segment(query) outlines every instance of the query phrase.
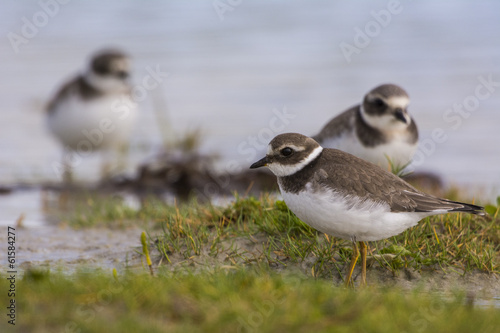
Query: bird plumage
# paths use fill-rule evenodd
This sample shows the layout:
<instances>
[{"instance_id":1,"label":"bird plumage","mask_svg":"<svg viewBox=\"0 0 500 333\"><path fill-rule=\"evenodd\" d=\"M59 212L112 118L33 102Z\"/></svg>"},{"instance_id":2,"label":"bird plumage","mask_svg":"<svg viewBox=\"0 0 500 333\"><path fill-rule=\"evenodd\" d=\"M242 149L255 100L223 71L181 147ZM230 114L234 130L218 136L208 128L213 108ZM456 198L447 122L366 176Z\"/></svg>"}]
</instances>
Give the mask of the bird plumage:
<instances>
[{"instance_id":1,"label":"bird plumage","mask_svg":"<svg viewBox=\"0 0 500 333\"><path fill-rule=\"evenodd\" d=\"M479 206L461 203L435 197L420 191L393 174L375 166L371 163L339 150L324 148L319 156L301 170L292 175L281 177L279 181L288 192L297 193L304 189L307 183L311 183L311 186L334 190L339 187L347 195L364 200L368 199L376 202L389 204L391 212L430 212L446 210L451 211L461 211L478 214Z\"/></svg>"},{"instance_id":2,"label":"bird plumage","mask_svg":"<svg viewBox=\"0 0 500 333\"><path fill-rule=\"evenodd\" d=\"M395 165L402 166L410 162L412 157L416 150L418 139L418 130L414 119L408 114L407 109L409 102L409 98L406 92L397 85L385 84L375 88L366 94L361 104L352 107L333 118L313 138L324 147L340 149L383 167L387 165L387 156Z\"/></svg>"},{"instance_id":3,"label":"bird plumage","mask_svg":"<svg viewBox=\"0 0 500 333\"><path fill-rule=\"evenodd\" d=\"M137 105L132 98L132 87L128 80L130 68L128 56L118 50L104 50L94 55L86 69L72 79L62 85L47 105L47 126L54 136L60 141L64 148L63 161L63 178L70 181L72 165L68 161L78 160L65 155L77 154L81 156L86 156L93 152L100 150L104 151L106 161L103 164L101 172L104 177L109 176L112 164L116 164L119 169L124 165L124 152L128 145L128 138L137 115ZM110 154L115 152L119 155L116 159L110 158ZM115 159L119 163L113 163Z\"/></svg>"},{"instance_id":4,"label":"bird plumage","mask_svg":"<svg viewBox=\"0 0 500 333\"><path fill-rule=\"evenodd\" d=\"M374 164L337 149L322 148L314 139L296 133L285 133L275 137L269 144L266 156L253 164L250 168L266 166L277 176L280 190L285 203L303 222L324 233L353 241L353 255L346 279L346 284L350 283L354 267L359 254L356 242L360 244L362 263L362 284L366 281L366 241L379 240L394 236L415 225L424 217L451 212L463 212L480 215L484 215L483 208L476 205L452 201L435 197L420 191L393 174L388 172Z\"/></svg>"}]
</instances>

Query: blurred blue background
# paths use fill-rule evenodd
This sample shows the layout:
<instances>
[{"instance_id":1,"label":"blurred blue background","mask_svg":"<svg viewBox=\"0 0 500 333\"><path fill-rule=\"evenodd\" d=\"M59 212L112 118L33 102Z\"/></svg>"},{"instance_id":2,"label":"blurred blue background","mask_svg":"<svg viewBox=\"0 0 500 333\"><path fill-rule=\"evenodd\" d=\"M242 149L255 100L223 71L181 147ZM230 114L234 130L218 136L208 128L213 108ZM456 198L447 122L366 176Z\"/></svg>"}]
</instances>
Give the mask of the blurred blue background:
<instances>
[{"instance_id":1,"label":"blurred blue background","mask_svg":"<svg viewBox=\"0 0 500 333\"><path fill-rule=\"evenodd\" d=\"M241 168L246 168L262 153L261 141L267 141L272 120L278 112L291 114L282 131L313 135L333 116L361 101L364 94L381 83L397 83L407 90L411 99L410 111L418 125L423 145L415 170L436 172L448 182L463 185L497 195L500 182L500 1L484 1L300 1L72 1L3 1L0 13L0 124L0 184L23 182L58 181L50 163L60 160L60 147L45 128L43 107L60 84L84 68L89 56L98 49L110 46L122 48L134 59L134 83L139 84L152 68L168 73L168 77L141 102L141 116L134 131L129 171L159 149L164 135L169 140L188 129L201 128L203 135L202 151L221 153L219 167L224 168L233 160ZM91 158L74 171L80 180L95 180L98 174L97 160ZM488 79L496 84L486 99L474 99L478 85ZM434 142L431 132L441 128L446 136L445 142ZM472 103L463 114L453 111L454 104ZM356 52L346 56L342 50L347 44Z\"/></svg>"}]
</instances>

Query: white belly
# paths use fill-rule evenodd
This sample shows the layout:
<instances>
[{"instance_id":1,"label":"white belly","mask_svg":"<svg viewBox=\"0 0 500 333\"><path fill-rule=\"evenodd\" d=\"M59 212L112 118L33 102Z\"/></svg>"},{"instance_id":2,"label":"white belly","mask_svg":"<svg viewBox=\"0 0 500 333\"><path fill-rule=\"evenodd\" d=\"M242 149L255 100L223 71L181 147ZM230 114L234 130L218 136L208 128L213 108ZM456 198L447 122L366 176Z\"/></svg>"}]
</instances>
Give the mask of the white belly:
<instances>
[{"instance_id":1,"label":"white belly","mask_svg":"<svg viewBox=\"0 0 500 333\"><path fill-rule=\"evenodd\" d=\"M137 105L126 95L119 95L105 96L87 101L82 100L73 95L57 105L48 117L48 126L52 133L60 140L62 144L75 150L89 150L89 144L92 149L100 149L110 147L121 143L126 142L136 118L137 114Z\"/></svg>"},{"instance_id":2,"label":"white belly","mask_svg":"<svg viewBox=\"0 0 500 333\"><path fill-rule=\"evenodd\" d=\"M371 241L383 239L396 235L415 225L423 218L433 214L423 213L398 213L390 212L389 206L368 200L358 204L353 204L353 198L346 198L330 190L319 193L312 193L310 183L305 191L295 194L285 192L280 188L284 200L288 206L302 221L321 232L345 239L361 241Z\"/></svg>"},{"instance_id":3,"label":"white belly","mask_svg":"<svg viewBox=\"0 0 500 333\"><path fill-rule=\"evenodd\" d=\"M402 166L408 164L411 160L417 148L417 144L411 144L402 139L395 138L389 143L380 145L373 147L366 147L358 140L357 136L352 133L347 133L339 137L324 140L322 146L326 148L333 148L341 150L380 166L385 169L388 165L387 155L395 165Z\"/></svg>"}]
</instances>

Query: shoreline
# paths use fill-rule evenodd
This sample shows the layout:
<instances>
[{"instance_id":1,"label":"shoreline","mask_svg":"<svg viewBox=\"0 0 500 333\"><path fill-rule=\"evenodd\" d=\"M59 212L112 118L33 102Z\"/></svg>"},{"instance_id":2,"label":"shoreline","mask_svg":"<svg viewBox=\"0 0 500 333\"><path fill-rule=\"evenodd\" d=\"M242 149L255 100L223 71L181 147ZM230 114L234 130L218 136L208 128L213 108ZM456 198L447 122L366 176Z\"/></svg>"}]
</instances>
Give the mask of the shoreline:
<instances>
[{"instance_id":1,"label":"shoreline","mask_svg":"<svg viewBox=\"0 0 500 333\"><path fill-rule=\"evenodd\" d=\"M120 274L127 270L147 272L142 255L138 253L140 249L140 235L143 229L136 227L129 227L122 229L112 229L101 227L74 228L67 226L46 226L42 227L24 227L17 230L17 249L19 276L28 270L58 270L68 275L82 269L86 271L107 271L111 274L114 268ZM463 291L480 298L500 298L500 278L497 274L478 271L462 272L455 268L425 267L419 270L412 268L401 268L394 273L372 260L372 264L367 270L368 286L395 287L405 291L418 290L429 292L444 292ZM170 263L160 257L160 253L150 245L154 270L165 269L177 272L187 268L192 272L200 272L226 266L228 256L224 253L213 256L206 249L200 254L186 259L179 252L169 256ZM260 233L252 236L255 242L243 237L237 237L229 241L235 250L248 255L243 259L235 265L236 270L250 267L244 260L258 257L262 253L266 235ZM269 270L277 274L290 273L297 274L306 279L325 279L325 277L315 277L310 274L316 258L308 257L301 262L293 262L285 260L283 264L271 263ZM332 265L331 269L333 273L332 286L343 287L342 275L337 273ZM1 271L7 271L7 263L0 265ZM357 279L359 273L358 266L353 275ZM496 307L500 306L500 300L495 300ZM0 242L6 241L3 234ZM155 238L157 231L150 234ZM356 279L355 286L360 282ZM52 258L57 254L58 258Z\"/></svg>"}]
</instances>

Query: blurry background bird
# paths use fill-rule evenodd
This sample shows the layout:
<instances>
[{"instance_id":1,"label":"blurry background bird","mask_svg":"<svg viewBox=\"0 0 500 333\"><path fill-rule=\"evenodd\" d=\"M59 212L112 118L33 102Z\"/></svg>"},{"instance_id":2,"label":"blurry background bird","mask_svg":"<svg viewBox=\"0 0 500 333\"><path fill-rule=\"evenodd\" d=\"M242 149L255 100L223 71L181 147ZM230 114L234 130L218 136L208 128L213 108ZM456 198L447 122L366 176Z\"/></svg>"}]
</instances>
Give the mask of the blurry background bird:
<instances>
[{"instance_id":1,"label":"blurry background bird","mask_svg":"<svg viewBox=\"0 0 500 333\"><path fill-rule=\"evenodd\" d=\"M103 151L103 158L101 172L102 177L109 177L113 171L122 168L126 154L129 135L137 113L137 108L131 96L131 86L129 82L130 72L130 60L123 52L116 50L103 50L93 56L87 68L80 74L62 86L50 102L47 109L47 120L48 128L64 147L61 169L64 181L72 181L72 167L76 166L81 159L96 151Z\"/></svg>"},{"instance_id":2,"label":"blurry background bird","mask_svg":"<svg viewBox=\"0 0 500 333\"><path fill-rule=\"evenodd\" d=\"M395 84L383 84L373 89L365 95L362 103L347 110L330 120L317 135L312 137L324 147L340 149L385 168L390 162L395 168L401 168L410 163L418 144L418 131L415 122L408 112L409 97L405 90Z\"/></svg>"},{"instance_id":3,"label":"blurry background bird","mask_svg":"<svg viewBox=\"0 0 500 333\"><path fill-rule=\"evenodd\" d=\"M134 55L134 84L139 86L151 71L169 73L168 77L139 97L136 87L133 94L140 107L140 115L134 125L128 159L127 176L157 151L163 140L152 104L163 113L165 109L158 101L164 98L169 120L178 134L199 127L204 136L200 142L201 153L217 152L221 157L217 165L222 171L235 172L243 169L265 150L272 137L284 132L315 134L335 115L353 105L361 103L364 94L382 83L391 82L403 87L411 97L410 112L418 124L419 145L409 169L431 172L443 178L443 184L457 184L488 192L486 196L496 199L500 182L498 164L500 132L497 128L500 104L499 44L489 42L500 37L499 3L439 2L426 0L399 4L400 11L386 26L380 24L371 14L387 11L387 1L355 2L320 2L313 4L293 0L288 7L278 2L260 1L247 2L219 14L211 2L155 2L145 5L141 2L108 1L99 3L98 12L95 1L73 2L60 6L58 13L43 26L35 26L32 17L44 9L31 2L5 2L0 13L0 23L8 37L3 40L1 68L0 119L3 126L0 132L0 176L4 184L58 182L60 173L55 171L54 164L60 165L60 142L46 130L43 106L67 76L83 67L85 57L104 46L112 45ZM101 154L72 154L86 159L74 170L79 181L91 183L97 180ZM25 36L29 29L24 17L36 28L30 37ZM464 173L480 165L482 172ZM376 35L366 31L370 26L378 29ZM345 53L347 44L354 53Z\"/></svg>"}]
</instances>

